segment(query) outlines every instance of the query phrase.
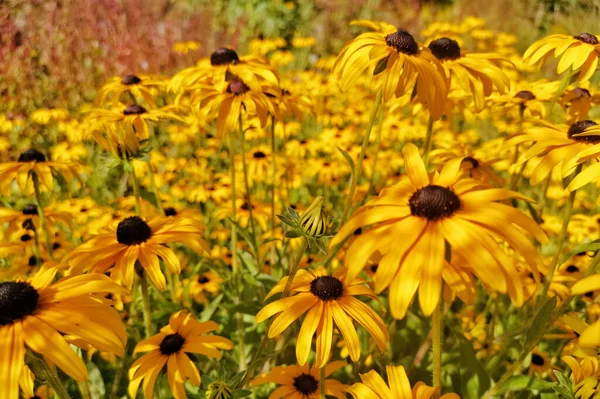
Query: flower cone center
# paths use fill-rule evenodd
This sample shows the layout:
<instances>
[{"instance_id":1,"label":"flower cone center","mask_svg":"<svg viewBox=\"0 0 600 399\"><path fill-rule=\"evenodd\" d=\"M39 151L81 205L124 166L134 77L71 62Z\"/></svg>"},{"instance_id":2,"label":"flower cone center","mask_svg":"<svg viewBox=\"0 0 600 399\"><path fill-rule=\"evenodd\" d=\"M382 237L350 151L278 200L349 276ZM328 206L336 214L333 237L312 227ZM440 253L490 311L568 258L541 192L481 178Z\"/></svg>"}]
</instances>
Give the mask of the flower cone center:
<instances>
[{"instance_id":1,"label":"flower cone center","mask_svg":"<svg viewBox=\"0 0 600 399\"><path fill-rule=\"evenodd\" d=\"M537 354L533 354L531 359L531 363L534 364L538 366L543 366L545 362L542 356L541 356Z\"/></svg>"},{"instance_id":2,"label":"flower cone center","mask_svg":"<svg viewBox=\"0 0 600 399\"><path fill-rule=\"evenodd\" d=\"M428 46L432 53L437 59L442 60L452 60L457 59L461 57L461 51L460 47L456 41L449 38L445 37L432 41Z\"/></svg>"},{"instance_id":3,"label":"flower cone center","mask_svg":"<svg viewBox=\"0 0 600 399\"><path fill-rule=\"evenodd\" d=\"M459 197L450 189L435 185L430 185L416 191L409 200L409 207L413 216L423 217L430 221L435 221L450 216L460 208L461 203Z\"/></svg>"},{"instance_id":4,"label":"flower cone center","mask_svg":"<svg viewBox=\"0 0 600 399\"><path fill-rule=\"evenodd\" d=\"M147 111L146 109L138 104L132 104L127 107L123 112L124 115L137 115L146 113Z\"/></svg>"},{"instance_id":5,"label":"flower cone center","mask_svg":"<svg viewBox=\"0 0 600 399\"><path fill-rule=\"evenodd\" d=\"M232 80L227 87L227 92L236 95L240 95L250 90L248 86L243 82L238 80Z\"/></svg>"},{"instance_id":6,"label":"flower cone center","mask_svg":"<svg viewBox=\"0 0 600 399\"><path fill-rule=\"evenodd\" d=\"M595 144L600 143L600 136L596 135L592 136L574 137L572 136L582 133L590 127L597 125L597 123L593 121L589 120L583 120L585 121L580 121L573 124L569 127L567 134L568 138L579 142L591 144Z\"/></svg>"},{"instance_id":7,"label":"flower cone center","mask_svg":"<svg viewBox=\"0 0 600 399\"><path fill-rule=\"evenodd\" d=\"M231 64L237 64L239 61L239 57L235 51L227 48L219 48L214 51L211 55L210 59L211 65L215 66Z\"/></svg>"},{"instance_id":8,"label":"flower cone center","mask_svg":"<svg viewBox=\"0 0 600 399\"><path fill-rule=\"evenodd\" d=\"M31 148L20 154L19 159L18 157L18 162L45 162L46 160L45 156L39 151L35 149Z\"/></svg>"},{"instance_id":9,"label":"flower cone center","mask_svg":"<svg viewBox=\"0 0 600 399\"><path fill-rule=\"evenodd\" d=\"M266 158L266 154L264 152L260 151L257 151L253 153L253 158L257 159L261 159Z\"/></svg>"},{"instance_id":10,"label":"flower cone center","mask_svg":"<svg viewBox=\"0 0 600 399\"><path fill-rule=\"evenodd\" d=\"M16 321L21 319L31 314L36 308L38 303L39 295L36 289L27 282L16 282L11 281L0 283L0 326L11 324Z\"/></svg>"},{"instance_id":11,"label":"flower cone center","mask_svg":"<svg viewBox=\"0 0 600 399\"><path fill-rule=\"evenodd\" d=\"M144 220L137 216L132 216L125 219L118 224L116 233L118 242L127 245L136 245L146 241L150 238L152 234L151 229L147 223Z\"/></svg>"},{"instance_id":12,"label":"flower cone center","mask_svg":"<svg viewBox=\"0 0 600 399\"><path fill-rule=\"evenodd\" d=\"M141 79L135 75L127 75L123 77L121 83L125 85L132 85L137 84L141 82Z\"/></svg>"},{"instance_id":13,"label":"flower cone center","mask_svg":"<svg viewBox=\"0 0 600 399\"><path fill-rule=\"evenodd\" d=\"M182 347L185 341L183 337L177 333L173 333L175 334L170 334L165 337L162 341L159 347L161 353L165 355L170 355L179 351Z\"/></svg>"},{"instance_id":14,"label":"flower cone center","mask_svg":"<svg viewBox=\"0 0 600 399\"><path fill-rule=\"evenodd\" d=\"M527 101L533 100L537 97L530 91L524 90L522 91L520 91L513 97L518 98Z\"/></svg>"},{"instance_id":15,"label":"flower cone center","mask_svg":"<svg viewBox=\"0 0 600 399\"><path fill-rule=\"evenodd\" d=\"M304 395L311 395L317 391L319 385L317 379L311 375L303 373L299 376L294 378L294 386L298 391Z\"/></svg>"},{"instance_id":16,"label":"flower cone center","mask_svg":"<svg viewBox=\"0 0 600 399\"><path fill-rule=\"evenodd\" d=\"M38 214L38 210L36 205L30 204L23 207L22 212L25 215L36 215Z\"/></svg>"},{"instance_id":17,"label":"flower cone center","mask_svg":"<svg viewBox=\"0 0 600 399\"><path fill-rule=\"evenodd\" d=\"M588 33L583 33L577 36L573 37L578 40L591 45L595 45L599 44L599 40L598 39L595 35Z\"/></svg>"},{"instance_id":18,"label":"flower cone center","mask_svg":"<svg viewBox=\"0 0 600 399\"><path fill-rule=\"evenodd\" d=\"M164 209L164 214L167 216L175 216L177 215L177 211L172 207L168 207Z\"/></svg>"},{"instance_id":19,"label":"flower cone center","mask_svg":"<svg viewBox=\"0 0 600 399\"><path fill-rule=\"evenodd\" d=\"M310 285L310 291L316 296L325 301L335 300L341 297L343 293L343 285L340 280L335 277L329 276L322 276L313 280Z\"/></svg>"},{"instance_id":20,"label":"flower cone center","mask_svg":"<svg viewBox=\"0 0 600 399\"><path fill-rule=\"evenodd\" d=\"M385 40L387 45L394 48L399 52L409 55L415 55L419 52L419 48L417 43L414 38L410 33L403 29L398 29L397 31L386 36Z\"/></svg>"},{"instance_id":21,"label":"flower cone center","mask_svg":"<svg viewBox=\"0 0 600 399\"><path fill-rule=\"evenodd\" d=\"M591 97L591 94L587 89L578 87L573 90L573 94L574 94L576 98Z\"/></svg>"}]
</instances>

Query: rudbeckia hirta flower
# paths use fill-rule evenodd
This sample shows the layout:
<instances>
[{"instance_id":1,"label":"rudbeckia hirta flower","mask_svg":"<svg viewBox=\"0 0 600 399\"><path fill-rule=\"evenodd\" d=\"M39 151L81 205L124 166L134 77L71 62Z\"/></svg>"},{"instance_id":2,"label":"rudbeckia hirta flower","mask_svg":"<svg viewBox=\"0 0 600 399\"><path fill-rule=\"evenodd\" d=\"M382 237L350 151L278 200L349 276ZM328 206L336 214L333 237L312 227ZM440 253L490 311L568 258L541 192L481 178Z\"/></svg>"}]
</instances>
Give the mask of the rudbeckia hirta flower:
<instances>
[{"instance_id":1,"label":"rudbeckia hirta flower","mask_svg":"<svg viewBox=\"0 0 600 399\"><path fill-rule=\"evenodd\" d=\"M127 98L127 102L133 99L143 99L149 105L155 106L155 96L158 92L157 89L166 87L166 80L161 78L149 75L126 75L122 77L112 77L98 92L96 98L96 103L105 106L110 104L114 106L119 105L122 95L128 93L131 97Z\"/></svg>"},{"instance_id":2,"label":"rudbeckia hirta flower","mask_svg":"<svg viewBox=\"0 0 600 399\"><path fill-rule=\"evenodd\" d=\"M543 61L553 53L555 58L560 57L557 68L557 73L560 74L570 69L573 73L580 71L578 81L583 82L588 81L597 69L600 53L600 45L597 36L589 33L583 33L576 36L571 36L560 34L551 35L532 44L525 52L523 58L524 62L530 65L534 65Z\"/></svg>"},{"instance_id":3,"label":"rudbeckia hirta flower","mask_svg":"<svg viewBox=\"0 0 600 399\"><path fill-rule=\"evenodd\" d=\"M580 334L579 340L579 344L584 347L600 347L600 320L597 320L593 323ZM576 283L571 288L571 295L581 295L596 290L600 290L600 274L593 274L582 279Z\"/></svg>"},{"instance_id":4,"label":"rudbeckia hirta flower","mask_svg":"<svg viewBox=\"0 0 600 399\"><path fill-rule=\"evenodd\" d=\"M426 315L432 314L440 299L443 281L460 295L471 274L477 276L486 284L501 292L508 292L514 303L520 306L523 302L523 288L514 264L497 241L504 241L523 255L532 271L537 274L541 260L525 231L533 235L541 242L547 241L544 232L532 219L513 207L497 202L513 198L528 200L524 196L506 189L483 189L480 182L470 179L460 179L461 157L450 160L440 172L428 174L416 146L409 143L402 149L408 174L398 184L387 188L356 211L331 242L331 246L337 245L359 228L364 229L348 249L345 259L350 280L360 273L369 258L378 250L382 255L375 277L375 292L379 293L390 286L389 298L392 315L396 318L403 318L418 288L421 308ZM466 283L453 286L462 280Z\"/></svg>"},{"instance_id":5,"label":"rudbeckia hirta flower","mask_svg":"<svg viewBox=\"0 0 600 399\"><path fill-rule=\"evenodd\" d=\"M347 390L355 399L391 399L429 399L433 398L446 399L460 399L458 395L453 393L446 394L439 396L440 387L430 387L422 382L418 382L412 389L404 368L401 366L386 366L388 384L374 369L364 374L360 374L361 383L356 383Z\"/></svg>"},{"instance_id":6,"label":"rudbeckia hirta flower","mask_svg":"<svg viewBox=\"0 0 600 399\"><path fill-rule=\"evenodd\" d=\"M145 398L150 399L154 397L153 392L156 379L162 369L166 364L169 385L173 396L177 399L186 398L184 384L188 379L194 386L200 386L201 378L197 368L186 353L194 353L214 358L221 358L222 354L217 349L229 350L233 348L233 344L229 339L214 335L203 335L220 327L214 321L199 322L192 318L192 314L182 311L171 314L168 325L162 328L159 333L138 343L133 353L148 352L134 362L129 370L129 377L130 381L128 389L130 397L135 398L139 387L143 380L143 389Z\"/></svg>"},{"instance_id":7,"label":"rudbeckia hirta flower","mask_svg":"<svg viewBox=\"0 0 600 399\"><path fill-rule=\"evenodd\" d=\"M67 255L64 261L71 266L70 272L76 274L88 270L92 272L106 273L110 271L110 277L131 290L133 285L135 266L137 260L152 282L159 290L164 291L166 287L165 277L161 271L159 263L159 258L163 260L168 268L174 273L179 274L181 270L180 262L173 250L164 244L172 242L178 242L188 246L199 254L209 252L209 248L203 237L203 231L193 219L179 219L169 220L163 217L154 218L148 222L137 216L131 216L122 220L113 231L101 234L83 244Z\"/></svg>"},{"instance_id":8,"label":"rudbeckia hirta flower","mask_svg":"<svg viewBox=\"0 0 600 399\"><path fill-rule=\"evenodd\" d=\"M539 119L535 125L513 135L506 140L505 147L517 145L523 143L534 143L527 151L521 163L538 156L542 158L530 175L531 184L536 185L541 181L557 166L561 165L561 175L563 179L572 174L580 164L596 157L600 154L600 125L590 120L579 121L569 126L562 124L556 125ZM574 190L588 183L595 178L600 164L594 164L577 175L569 185L569 190Z\"/></svg>"},{"instance_id":9,"label":"rudbeckia hirta flower","mask_svg":"<svg viewBox=\"0 0 600 399\"><path fill-rule=\"evenodd\" d=\"M87 380L87 368L77 354L63 335L74 335L97 349L119 355L123 355L126 338L126 331L118 312L110 306L112 301L105 299L105 294L126 294L125 289L121 287L102 274L90 274L63 278L53 284L57 269L50 267L44 267L29 281L10 281L0 282L0 351L2 358L0 365L0 398L12 399L18 397L19 381L25 362L26 347L58 366L68 375L78 381Z\"/></svg>"},{"instance_id":10,"label":"rudbeckia hirta flower","mask_svg":"<svg viewBox=\"0 0 600 399\"><path fill-rule=\"evenodd\" d=\"M578 361L578 360L570 356L565 356L561 359L568 365L572 372L570 378L573 384L573 392L577 398L597 399L600 395L600 360L596 357L587 357Z\"/></svg>"},{"instance_id":11,"label":"rudbeckia hirta flower","mask_svg":"<svg viewBox=\"0 0 600 399\"><path fill-rule=\"evenodd\" d=\"M365 296L372 299L377 299L372 290L365 285L362 279L355 278L351 280L346 278L344 268L340 268L330 277L322 267L315 270L299 270L291 285L290 293L295 295L277 300L265 306L256 316L256 322L259 323L277 314L268 330L268 337L272 338L279 335L297 319L306 313L296 344L296 354L298 362L302 367L308 361L313 337L316 333L316 366L320 368L326 364L329 358L333 341L333 328L335 324L341 332L353 361L358 361L361 353L360 343L352 320L356 321L366 329L373 338L380 350L384 352L389 336L387 330L380 316L366 304L354 297ZM283 292L289 277L284 277L270 292L267 297Z\"/></svg>"},{"instance_id":12,"label":"rudbeckia hirta flower","mask_svg":"<svg viewBox=\"0 0 600 399\"><path fill-rule=\"evenodd\" d=\"M430 112L432 119L437 120L443 115L448 85L443 67L435 57L431 54L430 50L419 45L410 33L383 22L357 21L352 24L369 27L374 30L360 35L346 44L338 56L334 68L334 73L339 77L342 90L348 89L364 71L373 69L373 74L376 78L376 87L382 91L384 100L388 100L394 97L400 97L415 90L417 100L425 105Z\"/></svg>"},{"instance_id":13,"label":"rudbeckia hirta flower","mask_svg":"<svg viewBox=\"0 0 600 399\"><path fill-rule=\"evenodd\" d=\"M48 161L43 153L33 148L31 148L20 154L17 162L12 162L0 163L0 191L4 195L10 197L10 185L15 179L21 191L26 191L31 180L32 173L34 173L39 177L40 187L40 191L52 191L53 187L53 174L61 174L68 180L78 176L79 168L76 164L64 162Z\"/></svg>"},{"instance_id":14,"label":"rudbeckia hirta flower","mask_svg":"<svg viewBox=\"0 0 600 399\"><path fill-rule=\"evenodd\" d=\"M499 66L501 62L509 62L498 54L489 54L485 53L479 54L463 54L460 47L456 41L447 37L443 37L432 41L428 47L432 53L441 63L451 81L464 92L472 94L476 111L481 111L486 107L485 98L491 95L494 87L502 94L510 88L510 80Z\"/></svg>"},{"instance_id":15,"label":"rudbeckia hirta flower","mask_svg":"<svg viewBox=\"0 0 600 399\"><path fill-rule=\"evenodd\" d=\"M250 386L254 386L267 383L275 383L281 386L274 390L269 397L269 399L317 399L320 397L321 377L319 368L305 364L306 365L276 366L267 373L261 375L250 382ZM326 396L333 396L339 399L346 399L346 390L348 386L334 379L327 379L323 382ZM336 361L325 365L325 377L327 377L340 368L348 364L344 361Z\"/></svg>"}]
</instances>

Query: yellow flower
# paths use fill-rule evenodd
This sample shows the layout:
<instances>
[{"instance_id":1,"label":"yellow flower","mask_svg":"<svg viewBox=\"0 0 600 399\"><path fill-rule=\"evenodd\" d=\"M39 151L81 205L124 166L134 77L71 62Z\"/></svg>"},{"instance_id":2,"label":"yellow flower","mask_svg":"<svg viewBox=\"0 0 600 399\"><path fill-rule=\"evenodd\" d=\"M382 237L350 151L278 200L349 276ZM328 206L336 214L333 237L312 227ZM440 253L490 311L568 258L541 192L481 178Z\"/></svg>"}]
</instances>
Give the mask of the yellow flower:
<instances>
[{"instance_id":1,"label":"yellow flower","mask_svg":"<svg viewBox=\"0 0 600 399\"><path fill-rule=\"evenodd\" d=\"M360 359L361 349L357 333L352 321L353 319L365 328L374 339L382 353L389 339L389 335L381 317L367 305L354 297L360 295L377 300L371 289L364 285L364 280L356 278L350 280L345 277L345 268L338 268L332 276L328 275L324 268L313 270L299 270L291 285L291 293L297 294L277 300L265 306L256 316L256 322L259 323L277 314L268 331L268 337L272 338L279 335L306 312L296 343L296 353L298 364L302 366L307 362L312 344L313 335L316 335L316 367L323 367L329 358L333 341L333 328L334 324L338 327L348 348L351 359L356 362ZM284 277L270 292L267 297L283 292L289 277Z\"/></svg>"},{"instance_id":2,"label":"yellow flower","mask_svg":"<svg viewBox=\"0 0 600 399\"><path fill-rule=\"evenodd\" d=\"M416 89L416 97L419 102L425 104L434 120L440 119L443 113L448 90L448 84L444 70L440 63L431 53L429 49L420 46L409 32L402 29L398 29L386 23L366 21L362 20L351 23L372 28L374 32L363 33L345 45L338 56L334 68L334 73L339 77L342 90L348 89L365 70L374 68L373 74L376 78L376 87L382 91L383 97L386 101L394 97L400 97Z\"/></svg>"},{"instance_id":3,"label":"yellow flower","mask_svg":"<svg viewBox=\"0 0 600 399\"><path fill-rule=\"evenodd\" d=\"M359 274L372 254L379 251L382 255L375 277L375 291L379 293L389 286L390 308L394 318L403 318L418 288L421 308L426 315L432 314L440 299L443 280L460 295L473 274L500 292L508 292L515 304L519 306L523 304L523 288L514 264L498 243L498 239L505 241L523 255L532 271L537 274L541 259L529 239L520 229L524 229L544 243L547 239L543 231L533 220L515 208L496 202L512 198L528 199L520 194L504 189L481 189L481 183L470 179L460 179L461 157L449 161L439 173L428 174L416 146L409 143L402 149L408 174L399 183L384 190L356 211L329 244L334 247L358 229L372 225L376 226L361 233L348 250L345 260L350 280ZM482 261L487 267L480 267Z\"/></svg>"},{"instance_id":4,"label":"yellow flower","mask_svg":"<svg viewBox=\"0 0 600 399\"><path fill-rule=\"evenodd\" d=\"M573 383L573 390L576 398L595 399L600 398L600 363L598 357L593 357L585 358L579 361L570 356L565 356L561 359L568 365L572 372L570 379Z\"/></svg>"},{"instance_id":5,"label":"yellow flower","mask_svg":"<svg viewBox=\"0 0 600 399\"><path fill-rule=\"evenodd\" d=\"M63 278L53 284L57 269L44 267L30 281L6 281L0 283L0 351L3 355L3 359L0 363L0 399L18 398L19 382L24 367L25 346L59 367L68 375L78 381L87 380L87 368L77 354L70 346L63 335L74 334L97 349L122 355L127 337L125 327L118 312L110 306L111 302L103 297L106 293L125 294L125 290L113 282L106 276L97 273Z\"/></svg>"},{"instance_id":6,"label":"yellow flower","mask_svg":"<svg viewBox=\"0 0 600 399\"><path fill-rule=\"evenodd\" d=\"M99 90L96 96L96 104L104 106L110 105L119 107L122 95L127 94L125 101L128 102L140 100L144 100L149 106L155 106L155 97L158 89L166 87L166 79L150 75L127 75L123 77L113 77Z\"/></svg>"},{"instance_id":7,"label":"yellow flower","mask_svg":"<svg viewBox=\"0 0 600 399\"><path fill-rule=\"evenodd\" d=\"M198 43L194 41L189 41L185 42L176 42L173 46L173 51L180 54L187 54L190 52L197 51L200 47L199 43Z\"/></svg>"},{"instance_id":8,"label":"yellow flower","mask_svg":"<svg viewBox=\"0 0 600 399\"><path fill-rule=\"evenodd\" d=\"M401 366L386 366L387 375L389 384L374 370L359 375L363 383L356 383L349 388L348 391L355 399L428 399L434 398L445 399L460 399L457 394L452 393L439 396L440 387L433 388L426 385L422 382L418 382L412 389L404 368Z\"/></svg>"},{"instance_id":9,"label":"yellow flower","mask_svg":"<svg viewBox=\"0 0 600 399\"><path fill-rule=\"evenodd\" d=\"M600 290L600 274L594 274L580 280L571 287L571 295L581 295L596 290ZM580 345L584 347L600 347L600 320L597 320L581 333L579 340Z\"/></svg>"},{"instance_id":10,"label":"yellow flower","mask_svg":"<svg viewBox=\"0 0 600 399\"><path fill-rule=\"evenodd\" d=\"M214 335L203 335L208 332L216 330L220 327L214 321L199 322L192 318L190 313L180 311L171 315L168 325L162 328L159 333L138 343L134 350L134 354L140 352L149 352L135 361L129 370L129 382L128 392L131 397L135 398L140 384L144 381L143 388L145 398L150 399L154 397L153 392L156 379L160 371L166 364L169 385L174 398L179 399L186 398L184 384L188 379L194 386L200 386L201 378L197 368L186 353L195 353L214 358L221 358L221 354L218 349L228 350L233 348L233 344L229 339Z\"/></svg>"},{"instance_id":11,"label":"yellow flower","mask_svg":"<svg viewBox=\"0 0 600 399\"><path fill-rule=\"evenodd\" d=\"M161 271L159 263L159 257L173 273L179 274L181 270L180 263L173 250L163 244L171 242L179 242L188 246L198 253L209 252L209 248L203 237L203 230L191 219L180 219L170 220L163 217L154 218L148 222L137 216L131 216L122 220L115 229L97 236L78 247L64 258L64 262L70 265L70 272L77 275L85 270L102 273L110 272L111 278L131 290L133 285L135 265L137 260L156 288L162 291L166 289L165 277Z\"/></svg>"},{"instance_id":12,"label":"yellow flower","mask_svg":"<svg viewBox=\"0 0 600 399\"><path fill-rule=\"evenodd\" d=\"M251 381L249 386L254 386L267 383L273 383L282 385L271 393L270 398L295 399L318 399L320 396L320 388L321 380L320 369L314 365L311 367L308 363L303 365L277 366L273 368L267 373L261 375ZM326 396L333 396L339 399L346 399L346 391L348 386L334 379L327 379L323 382ZM336 361L325 365L325 377L327 377L340 368L348 364L344 361Z\"/></svg>"},{"instance_id":13,"label":"yellow flower","mask_svg":"<svg viewBox=\"0 0 600 399\"><path fill-rule=\"evenodd\" d=\"M542 63L552 52L555 58L561 57L557 67L557 73L561 74L569 69L574 73L580 71L578 79L579 82L584 82L591 78L597 68L600 55L600 45L598 39L595 35L588 33L583 33L576 36L571 36L560 34L551 35L532 44L525 52L523 58L524 62L530 65L534 65L541 61Z\"/></svg>"},{"instance_id":14,"label":"yellow flower","mask_svg":"<svg viewBox=\"0 0 600 399\"><path fill-rule=\"evenodd\" d=\"M295 48L302 48L311 47L315 45L316 44L316 40L314 37L310 36L308 37L297 37L293 39L292 40L292 46Z\"/></svg>"},{"instance_id":15,"label":"yellow flower","mask_svg":"<svg viewBox=\"0 0 600 399\"><path fill-rule=\"evenodd\" d=\"M31 114L30 119L34 122L41 125L46 125L53 121L62 121L66 120L70 117L68 110L64 109L51 109L41 108L36 110Z\"/></svg>"}]
</instances>

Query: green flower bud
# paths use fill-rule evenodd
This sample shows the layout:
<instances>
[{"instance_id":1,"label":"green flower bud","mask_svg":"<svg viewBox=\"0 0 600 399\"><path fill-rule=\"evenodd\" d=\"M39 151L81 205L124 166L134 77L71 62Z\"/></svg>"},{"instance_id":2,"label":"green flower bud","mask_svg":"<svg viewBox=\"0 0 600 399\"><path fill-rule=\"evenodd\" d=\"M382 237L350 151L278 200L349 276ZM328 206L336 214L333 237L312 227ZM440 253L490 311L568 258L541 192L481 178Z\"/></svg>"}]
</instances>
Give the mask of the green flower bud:
<instances>
[{"instance_id":1,"label":"green flower bud","mask_svg":"<svg viewBox=\"0 0 600 399\"><path fill-rule=\"evenodd\" d=\"M218 380L209 384L206 393L206 399L230 399L233 394L233 388L229 387L224 381Z\"/></svg>"},{"instance_id":2,"label":"green flower bud","mask_svg":"<svg viewBox=\"0 0 600 399\"><path fill-rule=\"evenodd\" d=\"M324 204L323 203L324 199L322 196L318 196L309 207L301 215L299 224L304 234L310 237L317 238L326 235L329 227L329 223L328 216L324 208Z\"/></svg>"}]
</instances>

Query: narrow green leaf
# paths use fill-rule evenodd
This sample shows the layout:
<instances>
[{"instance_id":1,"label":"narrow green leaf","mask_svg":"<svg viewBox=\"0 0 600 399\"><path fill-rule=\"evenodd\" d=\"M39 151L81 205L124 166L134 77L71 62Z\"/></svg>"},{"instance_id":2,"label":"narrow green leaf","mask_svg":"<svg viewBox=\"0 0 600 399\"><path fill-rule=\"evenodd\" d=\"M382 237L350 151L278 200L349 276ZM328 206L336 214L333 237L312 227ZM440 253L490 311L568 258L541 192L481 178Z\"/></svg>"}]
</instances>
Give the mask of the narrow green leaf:
<instances>
[{"instance_id":1,"label":"narrow green leaf","mask_svg":"<svg viewBox=\"0 0 600 399\"><path fill-rule=\"evenodd\" d=\"M461 398L466 399L480 399L491 386L491 379L484 368L476 358L476 354L472 347L471 343L461 334L454 334L459 342L460 376Z\"/></svg>"},{"instance_id":2,"label":"narrow green leaf","mask_svg":"<svg viewBox=\"0 0 600 399\"><path fill-rule=\"evenodd\" d=\"M546 330L545 326L551 318L553 310L556 308L556 297L553 297L546 300L542 306L532 320L525 334L524 348L530 348L532 344L539 341L541 337Z\"/></svg>"},{"instance_id":3,"label":"narrow green leaf","mask_svg":"<svg viewBox=\"0 0 600 399\"><path fill-rule=\"evenodd\" d=\"M527 207L530 214L533 219L539 224L543 223L543 220L539 215L537 211L530 202L525 202L526 207Z\"/></svg>"},{"instance_id":4,"label":"narrow green leaf","mask_svg":"<svg viewBox=\"0 0 600 399\"><path fill-rule=\"evenodd\" d=\"M301 236L302 234L299 232L295 230L288 230L290 231L286 231L284 235L287 238L297 238Z\"/></svg>"},{"instance_id":5,"label":"narrow green leaf","mask_svg":"<svg viewBox=\"0 0 600 399\"><path fill-rule=\"evenodd\" d=\"M583 243L578 245L575 247L562 258L564 259L560 262L563 263L570 257L579 253L588 252L596 252L600 250L600 239L585 243Z\"/></svg>"},{"instance_id":6,"label":"narrow green leaf","mask_svg":"<svg viewBox=\"0 0 600 399\"><path fill-rule=\"evenodd\" d=\"M351 171L352 176L355 168L354 162L350 155L340 147L337 147L338 151L342 154L350 166L351 170Z\"/></svg>"},{"instance_id":7,"label":"narrow green leaf","mask_svg":"<svg viewBox=\"0 0 600 399\"><path fill-rule=\"evenodd\" d=\"M523 375L514 375L507 379L499 388L496 395L503 395L509 392L526 390L529 391L551 391L557 384L553 382L546 381L542 379L535 377Z\"/></svg>"},{"instance_id":8,"label":"narrow green leaf","mask_svg":"<svg viewBox=\"0 0 600 399\"><path fill-rule=\"evenodd\" d=\"M200 321L206 321L210 320L224 297L224 293L221 293L211 302L207 305L201 313L200 316Z\"/></svg>"},{"instance_id":9,"label":"narrow green leaf","mask_svg":"<svg viewBox=\"0 0 600 399\"><path fill-rule=\"evenodd\" d=\"M377 64L373 72L373 76L377 75L383 72L385 69L387 65L389 58L389 56L382 58Z\"/></svg>"}]
</instances>

